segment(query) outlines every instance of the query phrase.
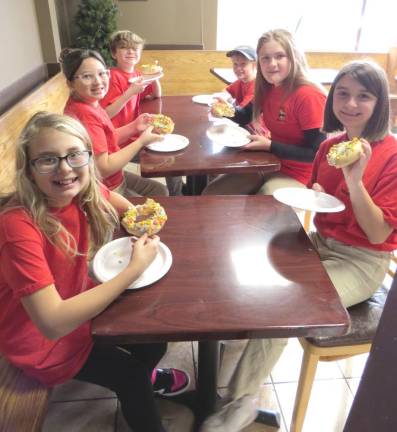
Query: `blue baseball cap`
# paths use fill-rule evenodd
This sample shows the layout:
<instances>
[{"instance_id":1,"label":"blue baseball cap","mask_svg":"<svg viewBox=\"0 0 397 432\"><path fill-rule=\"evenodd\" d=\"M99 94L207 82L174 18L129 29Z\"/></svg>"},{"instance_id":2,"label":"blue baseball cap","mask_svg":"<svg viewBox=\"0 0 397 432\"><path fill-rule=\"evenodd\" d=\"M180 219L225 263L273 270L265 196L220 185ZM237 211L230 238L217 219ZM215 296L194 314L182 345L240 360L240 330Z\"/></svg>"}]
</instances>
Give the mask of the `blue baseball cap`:
<instances>
[{"instance_id":1,"label":"blue baseball cap","mask_svg":"<svg viewBox=\"0 0 397 432\"><path fill-rule=\"evenodd\" d=\"M256 61L257 59L257 55L255 49L250 46L239 46L231 50L226 53L227 58L237 54L240 54L247 58L248 60L252 61Z\"/></svg>"}]
</instances>

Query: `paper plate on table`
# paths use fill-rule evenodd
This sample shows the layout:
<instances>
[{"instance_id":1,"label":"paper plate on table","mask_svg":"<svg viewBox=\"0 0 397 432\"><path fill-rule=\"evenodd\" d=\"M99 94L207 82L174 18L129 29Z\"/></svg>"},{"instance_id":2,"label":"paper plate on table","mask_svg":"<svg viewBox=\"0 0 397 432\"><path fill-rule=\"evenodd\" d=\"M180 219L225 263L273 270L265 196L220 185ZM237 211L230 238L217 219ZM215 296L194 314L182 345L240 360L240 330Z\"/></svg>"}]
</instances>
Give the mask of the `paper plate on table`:
<instances>
[{"instance_id":1,"label":"paper plate on table","mask_svg":"<svg viewBox=\"0 0 397 432\"><path fill-rule=\"evenodd\" d=\"M188 146L190 140L184 136L176 134L164 134L164 139L160 141L156 141L146 146L151 150L161 152L171 152L175 151L180 150Z\"/></svg>"},{"instance_id":2,"label":"paper plate on table","mask_svg":"<svg viewBox=\"0 0 397 432\"><path fill-rule=\"evenodd\" d=\"M209 139L218 144L229 147L240 147L250 142L250 139L248 138L249 132L241 127L222 123L211 126L206 133Z\"/></svg>"},{"instance_id":3,"label":"paper plate on table","mask_svg":"<svg viewBox=\"0 0 397 432\"><path fill-rule=\"evenodd\" d=\"M298 209L307 210L322 213L330 213L343 211L345 207L344 203L334 196L321 192L314 191L313 189L308 189L292 187L276 189L273 193L274 198L283 203Z\"/></svg>"},{"instance_id":4,"label":"paper plate on table","mask_svg":"<svg viewBox=\"0 0 397 432\"><path fill-rule=\"evenodd\" d=\"M105 282L113 278L126 268L130 260L131 252L131 237L123 237L110 242L103 246L96 254L93 261L93 270L96 277L100 282ZM163 277L170 269L172 262L172 255L170 250L164 243L159 242L159 251L156 257L149 267L142 273L142 275L131 284L127 289L138 289L150 285Z\"/></svg>"},{"instance_id":5,"label":"paper plate on table","mask_svg":"<svg viewBox=\"0 0 397 432\"><path fill-rule=\"evenodd\" d=\"M152 74L148 74L134 77L129 79L128 81L129 83L133 83L139 80L140 77L142 77L142 82L143 84L147 84L164 76L164 73L162 72L157 72L159 73Z\"/></svg>"},{"instance_id":6,"label":"paper plate on table","mask_svg":"<svg viewBox=\"0 0 397 432\"><path fill-rule=\"evenodd\" d=\"M214 100L213 95L208 94L204 94L202 95L197 95L192 97L192 101L196 103L206 105L208 106L212 104Z\"/></svg>"}]
</instances>

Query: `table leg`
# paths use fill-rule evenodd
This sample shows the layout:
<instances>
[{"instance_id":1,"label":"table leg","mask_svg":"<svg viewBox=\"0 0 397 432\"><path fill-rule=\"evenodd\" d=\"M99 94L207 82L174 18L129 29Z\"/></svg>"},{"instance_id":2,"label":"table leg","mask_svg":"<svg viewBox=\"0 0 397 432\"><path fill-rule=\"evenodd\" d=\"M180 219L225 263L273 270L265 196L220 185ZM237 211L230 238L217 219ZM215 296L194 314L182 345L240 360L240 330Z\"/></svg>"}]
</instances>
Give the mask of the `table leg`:
<instances>
[{"instance_id":1,"label":"table leg","mask_svg":"<svg viewBox=\"0 0 397 432\"><path fill-rule=\"evenodd\" d=\"M204 189L207 184L208 180L206 175L196 175L194 176L187 176L187 194L192 196L196 195L200 195L203 189Z\"/></svg>"},{"instance_id":2,"label":"table leg","mask_svg":"<svg viewBox=\"0 0 397 432\"><path fill-rule=\"evenodd\" d=\"M219 341L199 341L198 366L197 395L197 418L199 425L206 417L215 412L217 396L217 383L219 363Z\"/></svg>"}]
</instances>

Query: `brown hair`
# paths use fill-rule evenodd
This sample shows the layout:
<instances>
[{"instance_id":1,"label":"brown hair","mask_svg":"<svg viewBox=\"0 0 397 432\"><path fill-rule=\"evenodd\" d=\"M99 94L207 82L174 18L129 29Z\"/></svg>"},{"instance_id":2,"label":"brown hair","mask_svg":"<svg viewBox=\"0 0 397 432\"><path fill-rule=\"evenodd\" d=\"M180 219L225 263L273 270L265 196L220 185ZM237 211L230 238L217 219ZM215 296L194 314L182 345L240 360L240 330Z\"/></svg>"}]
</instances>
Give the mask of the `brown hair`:
<instances>
[{"instance_id":1,"label":"brown hair","mask_svg":"<svg viewBox=\"0 0 397 432\"><path fill-rule=\"evenodd\" d=\"M344 76L349 75L367 89L366 90L377 98L377 101L371 117L368 121L362 133L362 137L366 139L370 142L382 139L390 132L390 109L388 80L384 71L379 65L371 61L354 61L345 65L339 72L330 88L325 107L323 131L327 132L344 131L344 126L337 118L334 113L333 106L333 100L335 89L337 84Z\"/></svg>"},{"instance_id":2,"label":"brown hair","mask_svg":"<svg viewBox=\"0 0 397 432\"><path fill-rule=\"evenodd\" d=\"M289 74L284 80L283 85L286 97L300 86L308 84L322 88L308 78L308 67L305 55L299 50L291 33L283 29L268 30L259 38L257 46L257 55L264 44L273 40L280 44L285 51L291 66ZM263 76L261 70L258 56L257 71L257 77L255 83L255 92L253 110L253 115L255 119L259 117L262 107L262 103L272 86Z\"/></svg>"},{"instance_id":3,"label":"brown hair","mask_svg":"<svg viewBox=\"0 0 397 432\"><path fill-rule=\"evenodd\" d=\"M128 30L121 30L113 33L110 38L110 50L112 54L115 54L117 48L143 48L145 41L138 35Z\"/></svg>"},{"instance_id":4,"label":"brown hair","mask_svg":"<svg viewBox=\"0 0 397 432\"><path fill-rule=\"evenodd\" d=\"M68 48L64 48L60 54L59 61L61 64L62 71L68 81L72 81L76 72L79 68L84 60L88 58L93 58L97 60L102 63L105 68L107 68L106 64L103 58L97 51L89 49L80 49L78 48L74 49Z\"/></svg>"}]
</instances>

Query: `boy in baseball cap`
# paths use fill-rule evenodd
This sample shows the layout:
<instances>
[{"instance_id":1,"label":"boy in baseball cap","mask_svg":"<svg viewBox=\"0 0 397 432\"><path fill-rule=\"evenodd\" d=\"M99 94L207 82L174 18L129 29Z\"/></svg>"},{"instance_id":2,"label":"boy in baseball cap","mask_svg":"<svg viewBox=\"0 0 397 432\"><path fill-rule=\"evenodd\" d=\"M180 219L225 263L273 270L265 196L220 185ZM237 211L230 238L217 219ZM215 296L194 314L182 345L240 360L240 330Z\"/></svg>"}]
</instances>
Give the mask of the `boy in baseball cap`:
<instances>
[{"instance_id":1,"label":"boy in baseball cap","mask_svg":"<svg viewBox=\"0 0 397 432\"><path fill-rule=\"evenodd\" d=\"M227 52L226 56L231 58L233 70L238 79L225 89L235 100L236 107L244 107L253 100L257 63L256 65L257 57L255 49L249 46L243 45L235 48Z\"/></svg>"}]
</instances>

